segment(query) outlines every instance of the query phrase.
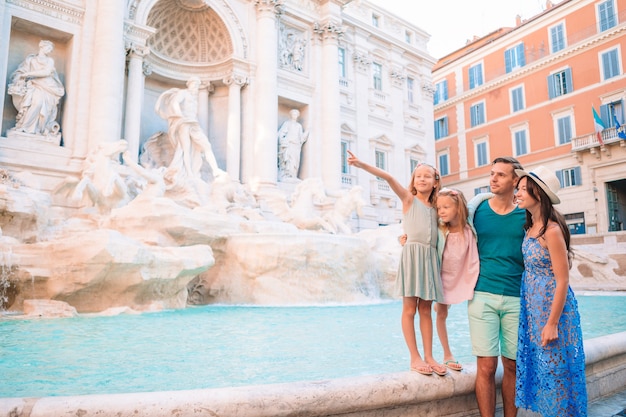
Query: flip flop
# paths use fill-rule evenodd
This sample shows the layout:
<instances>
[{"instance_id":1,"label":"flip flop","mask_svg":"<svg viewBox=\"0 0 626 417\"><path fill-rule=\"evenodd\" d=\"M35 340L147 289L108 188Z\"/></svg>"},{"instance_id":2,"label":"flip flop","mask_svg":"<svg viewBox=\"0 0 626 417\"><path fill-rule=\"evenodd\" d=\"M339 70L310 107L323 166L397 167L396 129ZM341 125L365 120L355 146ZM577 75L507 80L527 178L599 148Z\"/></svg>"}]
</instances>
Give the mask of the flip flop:
<instances>
[{"instance_id":1,"label":"flip flop","mask_svg":"<svg viewBox=\"0 0 626 417\"><path fill-rule=\"evenodd\" d=\"M430 366L433 372L438 375L441 376L445 376L447 373L448 372L445 366L437 364L433 365L431 364Z\"/></svg>"},{"instance_id":2,"label":"flip flop","mask_svg":"<svg viewBox=\"0 0 626 417\"><path fill-rule=\"evenodd\" d=\"M424 365L416 367L412 367L409 369L413 372L419 373L420 374L429 376L433 374L433 370L431 366L427 365Z\"/></svg>"},{"instance_id":3,"label":"flip flop","mask_svg":"<svg viewBox=\"0 0 626 417\"><path fill-rule=\"evenodd\" d=\"M444 362L444 365L448 368L454 371L460 371L464 368L463 367L458 361L453 360L449 360Z\"/></svg>"}]
</instances>

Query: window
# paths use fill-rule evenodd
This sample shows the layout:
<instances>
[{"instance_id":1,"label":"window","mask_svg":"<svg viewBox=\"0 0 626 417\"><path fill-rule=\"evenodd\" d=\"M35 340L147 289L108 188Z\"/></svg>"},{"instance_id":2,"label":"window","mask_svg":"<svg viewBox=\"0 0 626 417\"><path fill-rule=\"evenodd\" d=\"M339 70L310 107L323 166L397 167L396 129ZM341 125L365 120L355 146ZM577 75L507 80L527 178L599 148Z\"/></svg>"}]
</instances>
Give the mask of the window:
<instances>
[{"instance_id":1,"label":"window","mask_svg":"<svg viewBox=\"0 0 626 417\"><path fill-rule=\"evenodd\" d=\"M604 31L616 26L617 21L614 8L613 0L608 0L598 4L599 26L600 32Z\"/></svg>"},{"instance_id":2,"label":"window","mask_svg":"<svg viewBox=\"0 0 626 417\"><path fill-rule=\"evenodd\" d=\"M550 28L550 37L551 53L555 53L565 48L565 43L564 24L560 23Z\"/></svg>"},{"instance_id":3,"label":"window","mask_svg":"<svg viewBox=\"0 0 626 417\"><path fill-rule=\"evenodd\" d=\"M487 148L487 144L486 140L481 142L477 142L475 146L476 158L476 162L477 166L483 166L489 164Z\"/></svg>"},{"instance_id":4,"label":"window","mask_svg":"<svg viewBox=\"0 0 626 417\"><path fill-rule=\"evenodd\" d=\"M513 132L514 138L514 142L515 156L524 155L528 153L528 147L527 132L524 128L524 130L520 130Z\"/></svg>"},{"instance_id":5,"label":"window","mask_svg":"<svg viewBox=\"0 0 626 417\"><path fill-rule=\"evenodd\" d=\"M505 60L506 74L512 71L520 68L524 66L525 64L524 44L521 43L509 49L505 50Z\"/></svg>"},{"instance_id":6,"label":"window","mask_svg":"<svg viewBox=\"0 0 626 417\"><path fill-rule=\"evenodd\" d=\"M349 172L349 166L347 162L347 158L348 144L347 142L342 140L341 143L341 173L344 174L348 174Z\"/></svg>"},{"instance_id":7,"label":"window","mask_svg":"<svg viewBox=\"0 0 626 417\"><path fill-rule=\"evenodd\" d=\"M581 168L579 167L572 168L564 169L556 171L556 174L560 182L561 187L564 188L575 186L582 185L582 181Z\"/></svg>"},{"instance_id":8,"label":"window","mask_svg":"<svg viewBox=\"0 0 626 417\"><path fill-rule=\"evenodd\" d=\"M373 83L374 89L381 91L382 91L382 65L377 63L373 63L372 65L373 73Z\"/></svg>"},{"instance_id":9,"label":"window","mask_svg":"<svg viewBox=\"0 0 626 417\"><path fill-rule=\"evenodd\" d=\"M376 150L375 153L375 163L376 167L382 169L382 170L386 170L386 152L378 150Z\"/></svg>"},{"instance_id":10,"label":"window","mask_svg":"<svg viewBox=\"0 0 626 417\"><path fill-rule=\"evenodd\" d=\"M415 169L420 163L418 160L411 158L410 161L410 173L412 174Z\"/></svg>"},{"instance_id":11,"label":"window","mask_svg":"<svg viewBox=\"0 0 626 417\"><path fill-rule=\"evenodd\" d=\"M339 75L341 78L345 78L347 73L346 70L346 52L345 48L338 48L338 59L339 71Z\"/></svg>"},{"instance_id":12,"label":"window","mask_svg":"<svg viewBox=\"0 0 626 417\"><path fill-rule=\"evenodd\" d=\"M482 186L474 189L474 195L478 195L478 194L490 192L490 186Z\"/></svg>"},{"instance_id":13,"label":"window","mask_svg":"<svg viewBox=\"0 0 626 417\"><path fill-rule=\"evenodd\" d=\"M375 27L379 27L380 21L380 16L373 14L372 17L372 25Z\"/></svg>"},{"instance_id":14,"label":"window","mask_svg":"<svg viewBox=\"0 0 626 417\"><path fill-rule=\"evenodd\" d=\"M550 99L564 95L573 91L573 84L572 77L571 68L566 68L566 69L555 73L548 76L548 89Z\"/></svg>"},{"instance_id":15,"label":"window","mask_svg":"<svg viewBox=\"0 0 626 417\"><path fill-rule=\"evenodd\" d=\"M439 139L448 136L448 120L447 116L435 120L434 125L434 133L435 139Z\"/></svg>"},{"instance_id":16,"label":"window","mask_svg":"<svg viewBox=\"0 0 626 417\"><path fill-rule=\"evenodd\" d=\"M602 120L607 128L616 127L615 120L616 117L620 125L624 124L623 109L623 103L621 100L613 102L600 106L600 115Z\"/></svg>"},{"instance_id":17,"label":"window","mask_svg":"<svg viewBox=\"0 0 626 417\"><path fill-rule=\"evenodd\" d=\"M407 101L410 103L414 103L414 79L411 77L407 77L406 81L407 89Z\"/></svg>"},{"instance_id":18,"label":"window","mask_svg":"<svg viewBox=\"0 0 626 417\"><path fill-rule=\"evenodd\" d=\"M405 31L405 42L409 44L413 43L412 42L412 33L408 31Z\"/></svg>"},{"instance_id":19,"label":"window","mask_svg":"<svg viewBox=\"0 0 626 417\"><path fill-rule=\"evenodd\" d=\"M572 136L572 131L571 116L567 116L561 117L556 119L557 126L558 144L561 145L566 144L571 142Z\"/></svg>"},{"instance_id":20,"label":"window","mask_svg":"<svg viewBox=\"0 0 626 417\"><path fill-rule=\"evenodd\" d=\"M524 101L524 94L523 87L519 86L510 90L511 110L512 112L516 112L521 110L525 108Z\"/></svg>"},{"instance_id":21,"label":"window","mask_svg":"<svg viewBox=\"0 0 626 417\"><path fill-rule=\"evenodd\" d=\"M483 84L482 64L477 64L475 65L470 67L468 71L469 79L470 89L472 89Z\"/></svg>"},{"instance_id":22,"label":"window","mask_svg":"<svg viewBox=\"0 0 626 417\"><path fill-rule=\"evenodd\" d=\"M603 75L603 79L606 80L616 76L620 75L620 68L619 62L618 49L616 48L605 52L601 54L601 60Z\"/></svg>"},{"instance_id":23,"label":"window","mask_svg":"<svg viewBox=\"0 0 626 417\"><path fill-rule=\"evenodd\" d=\"M470 119L472 127L485 123L485 103L481 102L471 106L470 109Z\"/></svg>"},{"instance_id":24,"label":"window","mask_svg":"<svg viewBox=\"0 0 626 417\"><path fill-rule=\"evenodd\" d=\"M438 156L438 169L441 176L445 176L450 174L449 166L449 156L447 153L443 153Z\"/></svg>"},{"instance_id":25,"label":"window","mask_svg":"<svg viewBox=\"0 0 626 417\"><path fill-rule=\"evenodd\" d=\"M437 83L435 86L434 104L436 105L448 99L448 85L447 80L443 80L443 81Z\"/></svg>"}]
</instances>

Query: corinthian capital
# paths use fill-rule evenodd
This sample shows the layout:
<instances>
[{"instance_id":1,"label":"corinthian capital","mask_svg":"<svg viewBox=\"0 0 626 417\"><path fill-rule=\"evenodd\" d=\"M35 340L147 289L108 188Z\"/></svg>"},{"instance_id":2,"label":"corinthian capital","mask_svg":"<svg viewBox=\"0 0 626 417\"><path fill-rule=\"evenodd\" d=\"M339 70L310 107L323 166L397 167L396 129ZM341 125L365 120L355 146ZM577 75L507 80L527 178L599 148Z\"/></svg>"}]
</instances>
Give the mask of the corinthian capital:
<instances>
[{"instance_id":1,"label":"corinthian capital","mask_svg":"<svg viewBox=\"0 0 626 417\"><path fill-rule=\"evenodd\" d=\"M241 87L242 87L248 84L248 79L244 75L236 74L231 74L223 79L224 84L229 85L227 86L233 85L237 85Z\"/></svg>"},{"instance_id":2,"label":"corinthian capital","mask_svg":"<svg viewBox=\"0 0 626 417\"><path fill-rule=\"evenodd\" d=\"M256 7L258 12L262 13L266 12L270 12L275 14L278 16L282 14L283 10L283 0L253 0L253 2Z\"/></svg>"},{"instance_id":3,"label":"corinthian capital","mask_svg":"<svg viewBox=\"0 0 626 417\"><path fill-rule=\"evenodd\" d=\"M340 22L330 19L324 22L315 22L313 32L321 36L325 39L337 39L343 36L345 30L343 26L341 26Z\"/></svg>"}]
</instances>

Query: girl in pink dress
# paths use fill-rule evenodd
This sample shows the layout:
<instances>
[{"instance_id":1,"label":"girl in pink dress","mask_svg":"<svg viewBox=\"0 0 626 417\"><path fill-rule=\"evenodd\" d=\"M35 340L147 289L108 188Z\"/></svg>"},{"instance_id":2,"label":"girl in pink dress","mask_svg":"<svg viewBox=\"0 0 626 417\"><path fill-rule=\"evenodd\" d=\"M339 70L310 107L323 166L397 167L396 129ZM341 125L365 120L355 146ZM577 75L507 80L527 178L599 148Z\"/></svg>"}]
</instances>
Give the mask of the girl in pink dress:
<instances>
[{"instance_id":1,"label":"girl in pink dress","mask_svg":"<svg viewBox=\"0 0 626 417\"><path fill-rule=\"evenodd\" d=\"M479 261L476 238L472 225L468 221L468 211L466 199L459 190L448 188L444 188L439 191L437 202L437 213L439 218L440 232L438 243L438 250L441 255L441 277L443 289L443 300L435 305L437 331L444 353L443 363L451 370L462 371L462 365L455 360L449 345L446 323L449 305L463 302L472 299L479 271Z\"/></svg>"}]
</instances>

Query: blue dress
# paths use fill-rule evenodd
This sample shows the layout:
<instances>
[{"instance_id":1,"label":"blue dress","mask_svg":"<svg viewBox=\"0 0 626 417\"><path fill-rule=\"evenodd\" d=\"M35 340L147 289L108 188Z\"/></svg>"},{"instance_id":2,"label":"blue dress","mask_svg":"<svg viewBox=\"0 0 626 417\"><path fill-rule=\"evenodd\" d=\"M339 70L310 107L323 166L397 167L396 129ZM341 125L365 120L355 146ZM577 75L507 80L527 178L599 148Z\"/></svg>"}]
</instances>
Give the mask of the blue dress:
<instances>
[{"instance_id":1,"label":"blue dress","mask_svg":"<svg viewBox=\"0 0 626 417\"><path fill-rule=\"evenodd\" d=\"M517 355L516 406L541 413L543 417L587 416L587 398L585 374L585 357L583 347L583 340L577 303L572 290L568 287L565 304L558 325L558 339L545 347L541 347L541 332L549 316L556 285L548 250L540 245L537 239L526 236L522 245L525 268L521 289L521 305Z\"/></svg>"}]
</instances>

